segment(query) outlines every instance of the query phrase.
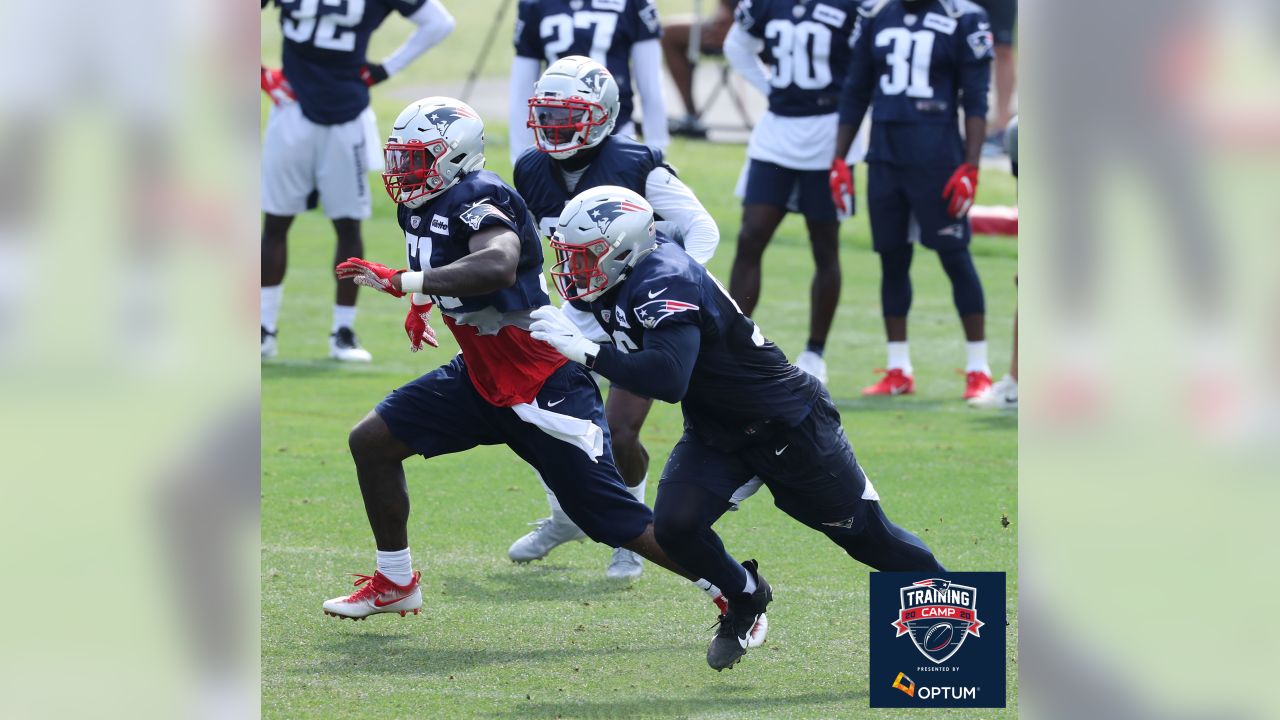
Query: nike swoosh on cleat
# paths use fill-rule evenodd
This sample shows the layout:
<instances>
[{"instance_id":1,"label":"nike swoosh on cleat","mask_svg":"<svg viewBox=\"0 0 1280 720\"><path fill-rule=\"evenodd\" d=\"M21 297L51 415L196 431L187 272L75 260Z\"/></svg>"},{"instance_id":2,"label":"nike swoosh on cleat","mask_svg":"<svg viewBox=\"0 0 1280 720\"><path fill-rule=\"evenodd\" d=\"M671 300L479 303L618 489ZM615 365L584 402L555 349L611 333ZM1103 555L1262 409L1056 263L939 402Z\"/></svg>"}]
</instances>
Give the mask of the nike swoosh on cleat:
<instances>
[{"instance_id":1,"label":"nike swoosh on cleat","mask_svg":"<svg viewBox=\"0 0 1280 720\"><path fill-rule=\"evenodd\" d=\"M653 299L664 292L669 288L665 287L655 292L648 292L647 294L649 299Z\"/></svg>"},{"instance_id":2,"label":"nike swoosh on cleat","mask_svg":"<svg viewBox=\"0 0 1280 720\"><path fill-rule=\"evenodd\" d=\"M549 402L547 403L547 407L553 407L563 402L565 398L561 398L561 399L554 402Z\"/></svg>"},{"instance_id":3,"label":"nike swoosh on cleat","mask_svg":"<svg viewBox=\"0 0 1280 720\"><path fill-rule=\"evenodd\" d=\"M406 599L410 596L407 595L388 602L383 602L377 598L373 602L373 606L380 608L389 606Z\"/></svg>"}]
</instances>

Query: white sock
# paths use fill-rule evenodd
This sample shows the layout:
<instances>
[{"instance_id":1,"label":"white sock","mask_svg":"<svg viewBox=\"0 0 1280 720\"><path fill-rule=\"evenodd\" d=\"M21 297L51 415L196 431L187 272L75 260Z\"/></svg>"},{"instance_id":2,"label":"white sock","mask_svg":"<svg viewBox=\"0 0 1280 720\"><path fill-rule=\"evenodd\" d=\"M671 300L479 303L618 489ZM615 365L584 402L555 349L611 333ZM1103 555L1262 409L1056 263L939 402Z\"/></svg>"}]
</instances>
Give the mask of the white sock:
<instances>
[{"instance_id":1,"label":"white sock","mask_svg":"<svg viewBox=\"0 0 1280 720\"><path fill-rule=\"evenodd\" d=\"M335 305L333 309L333 324L331 332L335 332L342 327L354 328L354 324L356 317L356 306L347 306Z\"/></svg>"},{"instance_id":2,"label":"white sock","mask_svg":"<svg viewBox=\"0 0 1280 720\"><path fill-rule=\"evenodd\" d=\"M757 588L757 582L752 573L744 568L744 572L746 573L746 583L743 590L744 593L749 594L753 593Z\"/></svg>"},{"instance_id":3,"label":"white sock","mask_svg":"<svg viewBox=\"0 0 1280 720\"><path fill-rule=\"evenodd\" d=\"M260 324L273 334L277 328L277 322L282 300L283 284L274 286L262 287L260 297Z\"/></svg>"},{"instance_id":4,"label":"white sock","mask_svg":"<svg viewBox=\"0 0 1280 720\"><path fill-rule=\"evenodd\" d=\"M966 372L972 372L977 371L982 372L990 376L991 372L988 362L988 346L987 341L965 342L967 359L966 366Z\"/></svg>"},{"instance_id":5,"label":"white sock","mask_svg":"<svg viewBox=\"0 0 1280 720\"><path fill-rule=\"evenodd\" d=\"M719 588L706 579L700 578L694 581L694 584L705 593L714 599L717 596L721 594Z\"/></svg>"},{"instance_id":6,"label":"white sock","mask_svg":"<svg viewBox=\"0 0 1280 720\"><path fill-rule=\"evenodd\" d=\"M634 487L627 487L628 491L640 502L643 504L645 501L645 492L647 484L647 474L638 485Z\"/></svg>"},{"instance_id":7,"label":"white sock","mask_svg":"<svg viewBox=\"0 0 1280 720\"><path fill-rule=\"evenodd\" d=\"M413 574L410 551L408 547L399 551L376 551L378 571L397 585L404 586L411 582Z\"/></svg>"},{"instance_id":8,"label":"white sock","mask_svg":"<svg viewBox=\"0 0 1280 720\"><path fill-rule=\"evenodd\" d=\"M913 368L909 356L908 341L903 341L899 342L889 341L887 345L888 354L887 369L891 370L898 369L902 370L905 375L913 375Z\"/></svg>"}]
</instances>

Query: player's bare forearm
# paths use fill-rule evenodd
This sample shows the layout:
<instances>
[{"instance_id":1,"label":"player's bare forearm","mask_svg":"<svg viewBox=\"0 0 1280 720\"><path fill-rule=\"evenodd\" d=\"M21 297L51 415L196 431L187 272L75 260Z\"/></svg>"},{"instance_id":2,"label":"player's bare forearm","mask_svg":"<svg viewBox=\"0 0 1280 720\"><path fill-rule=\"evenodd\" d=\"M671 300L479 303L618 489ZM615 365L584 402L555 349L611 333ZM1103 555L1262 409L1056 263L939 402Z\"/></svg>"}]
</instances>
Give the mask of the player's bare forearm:
<instances>
[{"instance_id":1,"label":"player's bare forearm","mask_svg":"<svg viewBox=\"0 0 1280 720\"><path fill-rule=\"evenodd\" d=\"M976 166L980 163L983 145L987 135L987 121L985 117L974 117L966 116L965 123L965 162Z\"/></svg>"},{"instance_id":2,"label":"player's bare forearm","mask_svg":"<svg viewBox=\"0 0 1280 720\"><path fill-rule=\"evenodd\" d=\"M413 291L431 295L462 297L481 295L510 287L515 284L520 253L520 242L518 236L508 228L497 226L485 228L470 238L470 254L443 267L426 269L422 272L421 289L414 287L406 287L403 281L406 272L396 276L392 282L396 288L406 292Z\"/></svg>"},{"instance_id":3,"label":"player's bare forearm","mask_svg":"<svg viewBox=\"0 0 1280 720\"><path fill-rule=\"evenodd\" d=\"M841 123L838 127L835 158L845 158L848 154L858 130L858 125Z\"/></svg>"}]
</instances>

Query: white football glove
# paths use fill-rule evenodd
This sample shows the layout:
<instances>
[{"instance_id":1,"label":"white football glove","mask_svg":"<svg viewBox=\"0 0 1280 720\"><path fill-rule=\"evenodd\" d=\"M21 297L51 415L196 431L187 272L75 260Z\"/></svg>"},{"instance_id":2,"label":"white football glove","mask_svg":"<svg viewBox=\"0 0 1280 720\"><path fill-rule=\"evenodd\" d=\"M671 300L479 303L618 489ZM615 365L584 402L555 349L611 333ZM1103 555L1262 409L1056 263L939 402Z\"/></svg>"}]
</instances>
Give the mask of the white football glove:
<instances>
[{"instance_id":1,"label":"white football glove","mask_svg":"<svg viewBox=\"0 0 1280 720\"><path fill-rule=\"evenodd\" d=\"M579 329L564 313L562 309L551 305L536 308L530 315L534 320L530 328L532 337L536 340L548 343L568 359L585 365L588 356L594 357L598 354L600 346L586 338Z\"/></svg>"}]
</instances>

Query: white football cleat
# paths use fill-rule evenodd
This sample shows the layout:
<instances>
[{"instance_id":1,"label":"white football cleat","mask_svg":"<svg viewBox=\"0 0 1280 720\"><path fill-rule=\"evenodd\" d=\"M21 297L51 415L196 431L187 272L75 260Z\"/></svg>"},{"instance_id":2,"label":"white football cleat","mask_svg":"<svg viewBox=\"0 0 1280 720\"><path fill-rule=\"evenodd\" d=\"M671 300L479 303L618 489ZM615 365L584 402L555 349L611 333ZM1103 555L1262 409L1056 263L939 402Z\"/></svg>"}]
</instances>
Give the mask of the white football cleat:
<instances>
[{"instance_id":1,"label":"white football cleat","mask_svg":"<svg viewBox=\"0 0 1280 720\"><path fill-rule=\"evenodd\" d=\"M349 327L342 327L330 335L330 357L343 362L371 362L371 354L360 345L353 330Z\"/></svg>"},{"instance_id":2,"label":"white football cleat","mask_svg":"<svg viewBox=\"0 0 1280 720\"><path fill-rule=\"evenodd\" d=\"M605 574L611 579L624 580L633 580L639 578L643 572L643 559L636 553L625 548L615 548Z\"/></svg>"},{"instance_id":3,"label":"white football cleat","mask_svg":"<svg viewBox=\"0 0 1280 720\"><path fill-rule=\"evenodd\" d=\"M331 599L323 603L323 612L329 616L359 620L373 614L398 612L402 617L411 612L417 616L422 605L422 597L420 587L420 572L415 571L409 584L402 586L398 585L377 571L373 576L357 575L357 581L353 584L361 588L351 595Z\"/></svg>"},{"instance_id":4,"label":"white football cleat","mask_svg":"<svg viewBox=\"0 0 1280 720\"><path fill-rule=\"evenodd\" d=\"M1018 382L1006 374L1002 379L992 385L979 395L967 401L971 407L982 409L1007 410L1016 410L1018 406Z\"/></svg>"},{"instance_id":5,"label":"white football cleat","mask_svg":"<svg viewBox=\"0 0 1280 720\"><path fill-rule=\"evenodd\" d=\"M261 359L267 359L274 358L278 352L278 345L276 333L268 331L265 327L261 327Z\"/></svg>"},{"instance_id":6,"label":"white football cleat","mask_svg":"<svg viewBox=\"0 0 1280 720\"><path fill-rule=\"evenodd\" d=\"M796 367L813 376L825 386L828 381L828 375L826 363L822 356L810 351L806 350L799 355L794 363Z\"/></svg>"},{"instance_id":7,"label":"white football cleat","mask_svg":"<svg viewBox=\"0 0 1280 720\"><path fill-rule=\"evenodd\" d=\"M536 526L534 530L515 541L508 550L508 556L512 561L520 563L528 562L544 557L554 548L567 542L585 539L586 535L570 519L554 513L551 517L541 519L532 524Z\"/></svg>"}]
</instances>

